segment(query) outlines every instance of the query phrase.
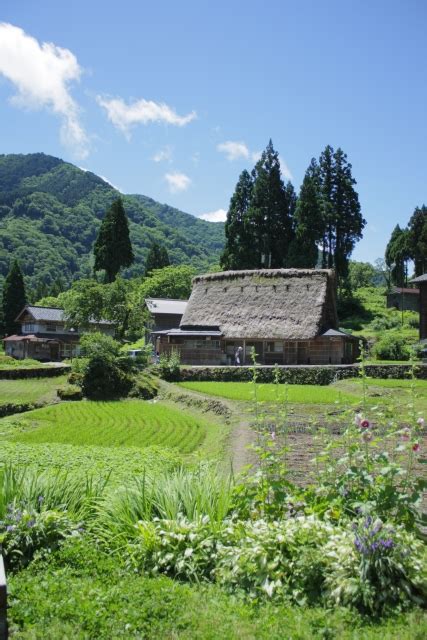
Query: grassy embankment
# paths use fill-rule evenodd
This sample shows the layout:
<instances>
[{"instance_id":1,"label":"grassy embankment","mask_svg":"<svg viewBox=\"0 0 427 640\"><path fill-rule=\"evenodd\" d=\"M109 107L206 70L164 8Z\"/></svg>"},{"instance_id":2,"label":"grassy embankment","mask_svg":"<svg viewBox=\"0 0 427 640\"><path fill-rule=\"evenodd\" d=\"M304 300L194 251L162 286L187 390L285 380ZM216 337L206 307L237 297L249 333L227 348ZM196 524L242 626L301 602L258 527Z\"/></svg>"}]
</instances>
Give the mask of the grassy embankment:
<instances>
[{"instance_id":1,"label":"grassy embankment","mask_svg":"<svg viewBox=\"0 0 427 640\"><path fill-rule=\"evenodd\" d=\"M412 345L418 341L418 313L408 311L402 312L396 309L386 307L386 300L385 289L380 287L363 287L353 291L354 304L346 305L339 314L341 327L346 330L351 330L354 335L359 335L373 341L379 340L384 334L397 335L404 338L408 345Z\"/></svg>"},{"instance_id":2,"label":"grassy embankment","mask_svg":"<svg viewBox=\"0 0 427 640\"><path fill-rule=\"evenodd\" d=\"M56 395L56 389L66 382L66 376L58 376L50 378L37 378L9 380L0 380L0 405L5 404L46 403L55 401Z\"/></svg>"}]
</instances>

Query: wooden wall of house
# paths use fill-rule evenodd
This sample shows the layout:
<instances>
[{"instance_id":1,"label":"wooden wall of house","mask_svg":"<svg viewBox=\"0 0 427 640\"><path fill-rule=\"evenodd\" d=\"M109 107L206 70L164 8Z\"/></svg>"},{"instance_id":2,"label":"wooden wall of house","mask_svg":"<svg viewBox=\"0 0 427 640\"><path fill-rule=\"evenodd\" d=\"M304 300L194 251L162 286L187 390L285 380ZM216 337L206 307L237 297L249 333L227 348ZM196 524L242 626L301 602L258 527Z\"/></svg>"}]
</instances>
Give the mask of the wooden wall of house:
<instances>
[{"instance_id":1,"label":"wooden wall of house","mask_svg":"<svg viewBox=\"0 0 427 640\"><path fill-rule=\"evenodd\" d=\"M152 314L153 324L151 331L158 331L175 328L178 328L181 322L182 314Z\"/></svg>"},{"instance_id":2,"label":"wooden wall of house","mask_svg":"<svg viewBox=\"0 0 427 640\"><path fill-rule=\"evenodd\" d=\"M246 358L244 362L242 353L242 364L251 365L250 347L254 346L256 350L258 363L269 365L277 364L282 365L297 365L318 364L322 365L350 363L354 362L357 356L357 343L338 336L325 338L320 337L312 340L302 341L284 341L282 352L268 352L267 345L268 341L245 341L245 348ZM243 340L226 341L221 340L219 347L213 348L208 340L205 347L191 348L186 347L182 338L172 337L169 343L167 336L162 336L158 343L160 353L169 353L173 350L177 350L180 354L181 362L185 364L210 365L219 365L234 364L234 353L237 346L243 346Z\"/></svg>"},{"instance_id":3,"label":"wooden wall of house","mask_svg":"<svg viewBox=\"0 0 427 640\"><path fill-rule=\"evenodd\" d=\"M387 308L394 308L400 310L406 310L418 312L420 307L420 298L418 293L416 294L411 293L409 294L403 294L394 292L387 294Z\"/></svg>"},{"instance_id":4,"label":"wooden wall of house","mask_svg":"<svg viewBox=\"0 0 427 640\"><path fill-rule=\"evenodd\" d=\"M427 339L427 282L419 283L420 295L420 321L419 330L420 340Z\"/></svg>"}]
</instances>

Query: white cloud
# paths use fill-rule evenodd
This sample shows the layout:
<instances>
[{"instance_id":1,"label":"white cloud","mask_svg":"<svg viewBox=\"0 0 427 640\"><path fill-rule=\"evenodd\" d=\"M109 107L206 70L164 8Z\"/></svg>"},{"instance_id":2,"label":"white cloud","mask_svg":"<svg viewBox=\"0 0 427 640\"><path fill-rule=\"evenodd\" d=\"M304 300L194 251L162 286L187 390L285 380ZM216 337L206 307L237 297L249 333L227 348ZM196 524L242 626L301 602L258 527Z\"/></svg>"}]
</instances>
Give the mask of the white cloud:
<instances>
[{"instance_id":1,"label":"white cloud","mask_svg":"<svg viewBox=\"0 0 427 640\"><path fill-rule=\"evenodd\" d=\"M74 54L68 50L46 42L41 44L33 37L27 34L20 28L7 23L0 23L0 73L13 83L17 92L10 101L15 105L27 109L38 109L47 108L62 118L61 133L61 141L72 148L77 155L84 158L88 155L88 137L79 120L79 108L69 91L69 85L80 79L82 70Z\"/></svg>"},{"instance_id":2,"label":"white cloud","mask_svg":"<svg viewBox=\"0 0 427 640\"><path fill-rule=\"evenodd\" d=\"M287 180L292 181L294 180L293 175L290 170L287 164L283 158L283 157L279 156L279 160L281 169L282 176Z\"/></svg>"},{"instance_id":3,"label":"white cloud","mask_svg":"<svg viewBox=\"0 0 427 640\"><path fill-rule=\"evenodd\" d=\"M255 163L259 161L262 155L262 153L261 151L251 152L251 157L252 159Z\"/></svg>"},{"instance_id":4,"label":"white cloud","mask_svg":"<svg viewBox=\"0 0 427 640\"><path fill-rule=\"evenodd\" d=\"M202 214L198 217L201 219L213 222L222 222L226 220L227 212L226 210L220 208L218 210Z\"/></svg>"},{"instance_id":5,"label":"white cloud","mask_svg":"<svg viewBox=\"0 0 427 640\"><path fill-rule=\"evenodd\" d=\"M246 158L246 159L250 157L250 152L247 146L244 142L227 141L217 145L217 150L224 153L229 161L233 161L240 158Z\"/></svg>"},{"instance_id":6,"label":"white cloud","mask_svg":"<svg viewBox=\"0 0 427 640\"><path fill-rule=\"evenodd\" d=\"M143 99L127 104L122 98L108 98L98 95L96 99L99 105L106 110L108 119L129 139L132 126L139 124L148 124L153 122L170 124L177 126L184 126L196 118L196 112L193 111L184 116L180 116L170 107L164 103L159 103Z\"/></svg>"},{"instance_id":7,"label":"white cloud","mask_svg":"<svg viewBox=\"0 0 427 640\"><path fill-rule=\"evenodd\" d=\"M170 162L172 161L172 149L170 146L166 146L155 153L153 157L154 162L158 163L161 162L165 161Z\"/></svg>"},{"instance_id":8,"label":"white cloud","mask_svg":"<svg viewBox=\"0 0 427 640\"><path fill-rule=\"evenodd\" d=\"M182 173L176 172L171 173L167 173L164 177L168 184L171 193L175 193L185 191L190 187L191 183L191 179L186 175Z\"/></svg>"}]
</instances>

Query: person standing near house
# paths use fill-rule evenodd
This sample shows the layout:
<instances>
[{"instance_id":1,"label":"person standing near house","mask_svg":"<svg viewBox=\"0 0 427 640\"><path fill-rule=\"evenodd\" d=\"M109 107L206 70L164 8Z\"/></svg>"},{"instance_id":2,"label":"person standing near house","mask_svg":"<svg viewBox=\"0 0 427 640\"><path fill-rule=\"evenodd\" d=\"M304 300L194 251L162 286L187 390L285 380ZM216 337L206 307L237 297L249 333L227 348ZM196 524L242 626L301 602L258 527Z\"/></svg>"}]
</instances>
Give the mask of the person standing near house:
<instances>
[{"instance_id":1,"label":"person standing near house","mask_svg":"<svg viewBox=\"0 0 427 640\"><path fill-rule=\"evenodd\" d=\"M236 366L240 366L241 362L241 353L243 350L244 349L240 346L236 349L235 354L235 364Z\"/></svg>"}]
</instances>

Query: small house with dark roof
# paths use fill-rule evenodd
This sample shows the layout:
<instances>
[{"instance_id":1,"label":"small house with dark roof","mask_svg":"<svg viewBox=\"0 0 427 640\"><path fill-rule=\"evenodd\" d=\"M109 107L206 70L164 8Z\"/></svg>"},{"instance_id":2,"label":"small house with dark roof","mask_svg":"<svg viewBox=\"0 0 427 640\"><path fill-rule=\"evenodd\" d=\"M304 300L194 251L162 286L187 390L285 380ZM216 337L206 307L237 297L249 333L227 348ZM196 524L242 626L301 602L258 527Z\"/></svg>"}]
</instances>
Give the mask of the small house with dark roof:
<instances>
[{"instance_id":1,"label":"small house with dark roof","mask_svg":"<svg viewBox=\"0 0 427 640\"><path fill-rule=\"evenodd\" d=\"M187 306L188 300L148 298L144 300L150 316L151 323L151 331L165 330L179 327L182 318Z\"/></svg>"},{"instance_id":2,"label":"small house with dark roof","mask_svg":"<svg viewBox=\"0 0 427 640\"><path fill-rule=\"evenodd\" d=\"M21 324L21 330L19 334L9 336L3 339L6 354L18 359L30 358L42 361L57 361L77 355L79 351L79 342L82 331L77 327L68 327L63 309L30 305L26 305L17 317L16 322ZM113 337L115 331L114 324L108 321L91 321L89 327L90 331L100 331Z\"/></svg>"},{"instance_id":3,"label":"small house with dark roof","mask_svg":"<svg viewBox=\"0 0 427 640\"><path fill-rule=\"evenodd\" d=\"M424 340L427 339L427 273L422 275L411 280L411 283L416 284L419 290L419 309L420 313L419 334L420 340Z\"/></svg>"},{"instance_id":4,"label":"small house with dark roof","mask_svg":"<svg viewBox=\"0 0 427 640\"><path fill-rule=\"evenodd\" d=\"M393 287L390 292L388 292L386 297L387 301L387 308L394 308L403 311L412 311L419 312L419 289L406 287Z\"/></svg>"},{"instance_id":5,"label":"small house with dark roof","mask_svg":"<svg viewBox=\"0 0 427 640\"><path fill-rule=\"evenodd\" d=\"M247 271L230 271L197 276L193 280L192 292L178 329L154 330L158 351L165 353L175 350L179 352L182 363L208 365L233 364L235 351L240 348L241 364L251 364L251 351L256 353L257 362L268 365L327 364L353 363L358 354L358 339L338 329L335 289L335 278L333 270L277 269Z\"/></svg>"}]
</instances>

